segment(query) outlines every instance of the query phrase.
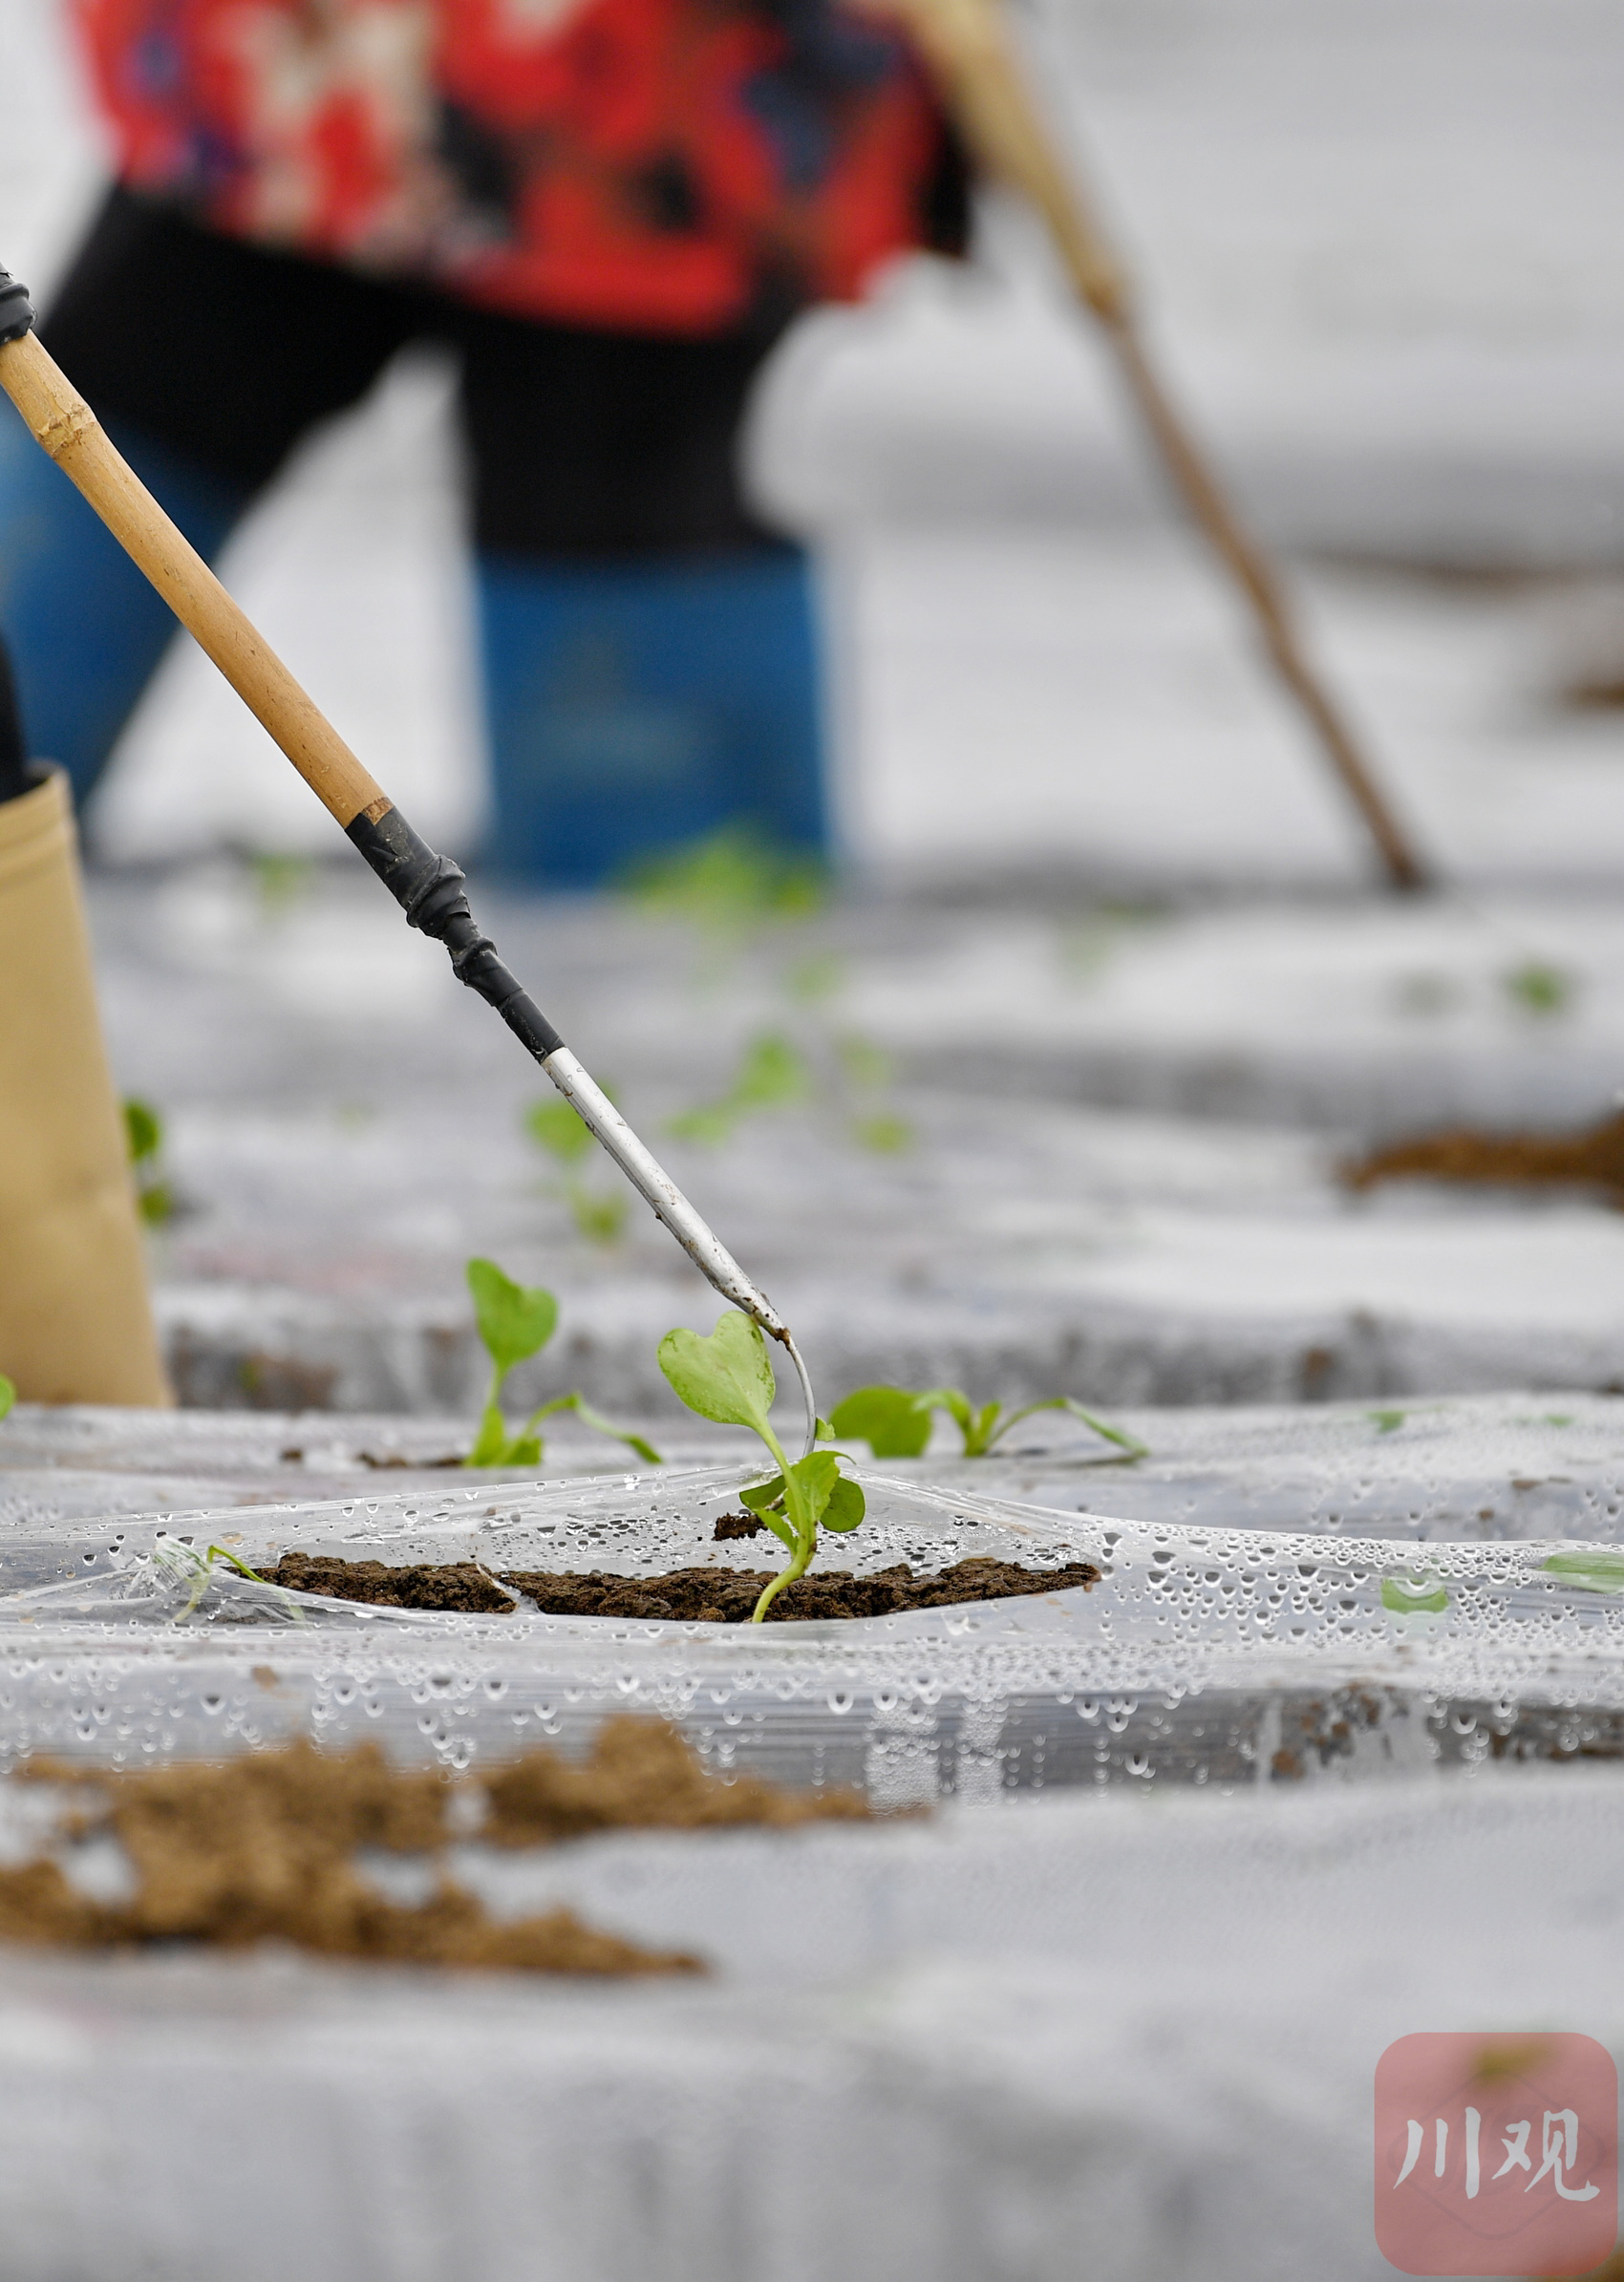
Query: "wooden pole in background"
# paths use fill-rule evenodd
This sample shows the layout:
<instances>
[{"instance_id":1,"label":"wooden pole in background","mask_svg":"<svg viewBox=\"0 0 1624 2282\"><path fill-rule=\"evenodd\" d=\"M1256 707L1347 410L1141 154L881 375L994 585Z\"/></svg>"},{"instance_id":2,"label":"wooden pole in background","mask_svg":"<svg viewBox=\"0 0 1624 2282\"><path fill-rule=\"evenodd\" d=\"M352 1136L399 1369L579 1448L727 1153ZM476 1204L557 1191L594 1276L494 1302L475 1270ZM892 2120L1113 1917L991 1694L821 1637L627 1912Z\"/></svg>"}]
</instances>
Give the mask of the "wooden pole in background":
<instances>
[{"instance_id":1,"label":"wooden pole in background","mask_svg":"<svg viewBox=\"0 0 1624 2282\"><path fill-rule=\"evenodd\" d=\"M1274 670L1313 727L1337 778L1358 810L1395 888L1413 890L1429 885L1428 874L1392 811L1342 713L1300 644L1282 583L1258 543L1241 523L1220 481L1155 370L1136 321L1128 281L1089 211L1079 184L1062 164L1022 76L996 0L883 0L887 11L905 22L936 75L972 154L984 170L1022 194L1045 221L1075 291L1101 326L1134 404L1187 509L1248 600Z\"/></svg>"}]
</instances>

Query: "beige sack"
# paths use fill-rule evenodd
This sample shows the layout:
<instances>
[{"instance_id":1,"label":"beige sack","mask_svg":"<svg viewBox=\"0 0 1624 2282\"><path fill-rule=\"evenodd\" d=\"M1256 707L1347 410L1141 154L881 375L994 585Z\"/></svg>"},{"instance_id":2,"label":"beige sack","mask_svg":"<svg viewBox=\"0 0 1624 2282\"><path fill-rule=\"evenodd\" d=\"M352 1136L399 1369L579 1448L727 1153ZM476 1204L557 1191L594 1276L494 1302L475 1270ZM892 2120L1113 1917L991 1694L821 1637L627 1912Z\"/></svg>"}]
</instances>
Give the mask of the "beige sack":
<instances>
[{"instance_id":1,"label":"beige sack","mask_svg":"<svg viewBox=\"0 0 1624 2282\"><path fill-rule=\"evenodd\" d=\"M0 1368L27 1400L149 1405L171 1403L153 1326L123 1120L106 1060L96 1002L68 778L55 771L38 788L0 805Z\"/></svg>"}]
</instances>

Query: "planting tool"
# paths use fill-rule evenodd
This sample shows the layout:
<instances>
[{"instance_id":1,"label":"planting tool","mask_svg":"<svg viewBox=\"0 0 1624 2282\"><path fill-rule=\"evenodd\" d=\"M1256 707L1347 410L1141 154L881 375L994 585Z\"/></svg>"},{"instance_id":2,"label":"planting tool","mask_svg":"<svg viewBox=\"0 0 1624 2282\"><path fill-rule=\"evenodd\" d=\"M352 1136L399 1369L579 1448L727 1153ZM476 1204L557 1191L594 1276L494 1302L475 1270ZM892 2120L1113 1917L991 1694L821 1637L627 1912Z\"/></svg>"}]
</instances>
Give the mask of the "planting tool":
<instances>
[{"instance_id":1,"label":"planting tool","mask_svg":"<svg viewBox=\"0 0 1624 2282\"><path fill-rule=\"evenodd\" d=\"M743 1271L501 960L472 915L460 867L424 843L132 471L33 332L34 315L25 288L0 269L0 383L39 444L77 488L260 721L401 906L409 925L443 941L458 977L497 1011L716 1290L785 1350L795 1369L806 1412L805 1447L814 1447L817 1410L807 1369L785 1320Z\"/></svg>"},{"instance_id":2,"label":"planting tool","mask_svg":"<svg viewBox=\"0 0 1624 2282\"><path fill-rule=\"evenodd\" d=\"M1074 289L1102 328L1124 382L1177 492L1248 600L1276 672L1311 724L1333 769L1364 821L1394 887L1412 890L1429 885L1428 874L1394 814L1346 719L1300 644L1282 582L1255 538L1245 529L1211 465L1179 412L1153 363L1137 320L1130 281L1100 229L1071 169L1063 164L1024 81L996 0L885 0L886 8L906 23L939 79L967 141L982 167L1022 194L1045 222Z\"/></svg>"}]
</instances>

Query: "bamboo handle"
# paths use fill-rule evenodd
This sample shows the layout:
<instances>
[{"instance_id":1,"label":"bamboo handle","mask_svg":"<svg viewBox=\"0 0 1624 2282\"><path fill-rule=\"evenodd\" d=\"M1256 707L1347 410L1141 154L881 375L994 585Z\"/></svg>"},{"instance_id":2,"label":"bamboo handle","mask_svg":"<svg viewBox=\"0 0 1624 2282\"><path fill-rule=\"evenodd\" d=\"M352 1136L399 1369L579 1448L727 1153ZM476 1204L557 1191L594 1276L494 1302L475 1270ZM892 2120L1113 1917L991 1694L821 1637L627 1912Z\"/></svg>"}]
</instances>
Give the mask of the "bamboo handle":
<instances>
[{"instance_id":1,"label":"bamboo handle","mask_svg":"<svg viewBox=\"0 0 1624 2282\"><path fill-rule=\"evenodd\" d=\"M0 384L43 449L68 476L342 827L361 815L376 818L392 805L381 789L114 447L97 420L32 331L0 346Z\"/></svg>"}]
</instances>

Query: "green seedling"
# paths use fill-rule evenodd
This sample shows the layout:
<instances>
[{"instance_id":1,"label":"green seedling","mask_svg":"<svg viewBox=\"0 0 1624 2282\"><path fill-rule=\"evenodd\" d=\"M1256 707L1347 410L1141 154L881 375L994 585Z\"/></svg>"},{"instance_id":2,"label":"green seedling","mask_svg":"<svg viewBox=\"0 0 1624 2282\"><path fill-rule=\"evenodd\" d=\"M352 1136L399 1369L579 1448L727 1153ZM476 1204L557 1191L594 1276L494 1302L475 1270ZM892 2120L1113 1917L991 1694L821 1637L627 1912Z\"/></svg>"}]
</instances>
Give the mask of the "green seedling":
<instances>
[{"instance_id":1,"label":"green seedling","mask_svg":"<svg viewBox=\"0 0 1624 2282\"><path fill-rule=\"evenodd\" d=\"M737 1072L726 1093L716 1100L678 1114L666 1120L666 1130L676 1138L710 1147L727 1141L742 1119L764 1111L788 1106L804 1099L811 1090L811 1074L806 1061L791 1041L779 1033L757 1035L745 1048Z\"/></svg>"},{"instance_id":2,"label":"green seedling","mask_svg":"<svg viewBox=\"0 0 1624 2282\"><path fill-rule=\"evenodd\" d=\"M529 1139L563 1168L565 1177L558 1191L568 1205L577 1231L590 1243L608 1246L617 1243L625 1232L630 1202L623 1188L597 1191L582 1181L576 1169L596 1146L594 1136L569 1101L558 1098L535 1102L524 1112L523 1126ZM612 1088L603 1090L613 1099Z\"/></svg>"},{"instance_id":3,"label":"green seedling","mask_svg":"<svg viewBox=\"0 0 1624 2282\"><path fill-rule=\"evenodd\" d=\"M1404 1423L1409 1414L1401 1409L1370 1411L1367 1416L1375 1425L1378 1434L1385 1435L1398 1431Z\"/></svg>"},{"instance_id":4,"label":"green seedling","mask_svg":"<svg viewBox=\"0 0 1624 2282\"><path fill-rule=\"evenodd\" d=\"M1587 1591L1614 1592L1624 1589L1624 1554L1600 1548L1573 1553L1559 1553L1551 1556L1542 1565L1545 1572L1569 1585Z\"/></svg>"},{"instance_id":5,"label":"green seedling","mask_svg":"<svg viewBox=\"0 0 1624 2282\"><path fill-rule=\"evenodd\" d=\"M1383 1609L1392 1613L1405 1615L1442 1613L1448 1605L1448 1590L1434 1577L1418 1578L1387 1576L1382 1579L1380 1598Z\"/></svg>"},{"instance_id":6,"label":"green seedling","mask_svg":"<svg viewBox=\"0 0 1624 2282\"><path fill-rule=\"evenodd\" d=\"M315 865L309 856L284 852L258 852L249 857L249 868L262 916L268 921L280 920L309 897L314 885Z\"/></svg>"},{"instance_id":7,"label":"green seedling","mask_svg":"<svg viewBox=\"0 0 1624 2282\"><path fill-rule=\"evenodd\" d=\"M860 1097L888 1087L893 1075L892 1058L881 1046L858 1033L845 1033L835 1039L834 1046L848 1095ZM849 1120L849 1135L861 1146L876 1154L899 1154L912 1146L915 1136L910 1122L896 1113L859 1105Z\"/></svg>"},{"instance_id":8,"label":"green seedling","mask_svg":"<svg viewBox=\"0 0 1624 2282\"><path fill-rule=\"evenodd\" d=\"M821 906L828 890L825 871L815 860L784 852L759 832L730 825L688 846L640 864L628 877L627 891L635 906L650 916L680 919L714 938L737 942L763 924L807 917Z\"/></svg>"},{"instance_id":9,"label":"green seedling","mask_svg":"<svg viewBox=\"0 0 1624 2282\"><path fill-rule=\"evenodd\" d=\"M4 1375L0 1373L0 1419L4 1418L11 1411L16 1399L16 1390L13 1382Z\"/></svg>"},{"instance_id":10,"label":"green seedling","mask_svg":"<svg viewBox=\"0 0 1624 2282\"><path fill-rule=\"evenodd\" d=\"M846 963L842 954L832 951L822 951L809 954L791 965L784 979L784 986L791 999L805 1006L822 1006L840 994L846 983Z\"/></svg>"},{"instance_id":11,"label":"green seedling","mask_svg":"<svg viewBox=\"0 0 1624 2282\"><path fill-rule=\"evenodd\" d=\"M551 1337L559 1318L556 1298L544 1288L525 1288L509 1279L493 1261L476 1257L468 1261L465 1273L474 1302L479 1334L492 1364L492 1377L477 1440L463 1462L470 1467L532 1465L540 1463L545 1446L537 1430L543 1419L568 1410L590 1428L623 1443L651 1465L664 1461L644 1438L620 1428L590 1407L577 1391L538 1405L516 1434L510 1436L501 1400L508 1373L539 1353Z\"/></svg>"},{"instance_id":12,"label":"green seedling","mask_svg":"<svg viewBox=\"0 0 1624 2282\"><path fill-rule=\"evenodd\" d=\"M176 1204L173 1188L162 1168L163 1124L159 1112L150 1104L133 1097L123 1103L128 1154L135 1180L138 1208L143 1221L154 1226L167 1223L175 1215Z\"/></svg>"},{"instance_id":13,"label":"green seedling","mask_svg":"<svg viewBox=\"0 0 1624 2282\"><path fill-rule=\"evenodd\" d=\"M1115 1448L1118 1455L1090 1461L1102 1464L1129 1464L1148 1455L1146 1446L1127 1433L1105 1422L1070 1397L1058 1397L1028 1404L1005 1415L1004 1405L994 1401L976 1409L960 1390L946 1388L917 1391L880 1384L854 1391L834 1409L830 1422L835 1434L868 1442L875 1458L916 1458L924 1453L931 1437L933 1414L940 1410L951 1418L960 1431L965 1459L986 1456L1017 1424L1039 1412L1061 1411L1080 1419Z\"/></svg>"},{"instance_id":14,"label":"green seedling","mask_svg":"<svg viewBox=\"0 0 1624 2282\"><path fill-rule=\"evenodd\" d=\"M188 1599L171 1621L183 1622L195 1612L209 1589L217 1561L223 1561L251 1583L264 1586L266 1581L240 1558L222 1546L210 1543L203 1552L179 1541L161 1541L154 1549L154 1565L192 1579ZM303 1624L308 1620L295 1600L285 1589L272 1587L294 1623Z\"/></svg>"},{"instance_id":15,"label":"green seedling","mask_svg":"<svg viewBox=\"0 0 1624 2282\"><path fill-rule=\"evenodd\" d=\"M739 1312L725 1313L709 1338L686 1329L672 1330L659 1344L658 1360L664 1376L686 1406L714 1422L748 1427L762 1440L779 1471L740 1491L742 1503L778 1537L792 1556L789 1565L761 1593L750 1621L762 1623L776 1595L805 1573L817 1551L820 1528L844 1535L857 1527L865 1517L865 1500L860 1484L840 1473L841 1454L821 1448L791 1463L770 1422L776 1391L773 1370L760 1326Z\"/></svg>"},{"instance_id":16,"label":"green seedling","mask_svg":"<svg viewBox=\"0 0 1624 2282\"><path fill-rule=\"evenodd\" d=\"M1566 970L1547 962L1531 960L1501 976L1502 988L1509 998L1525 1012L1539 1016L1554 1016L1569 1010L1577 990L1576 978Z\"/></svg>"}]
</instances>

